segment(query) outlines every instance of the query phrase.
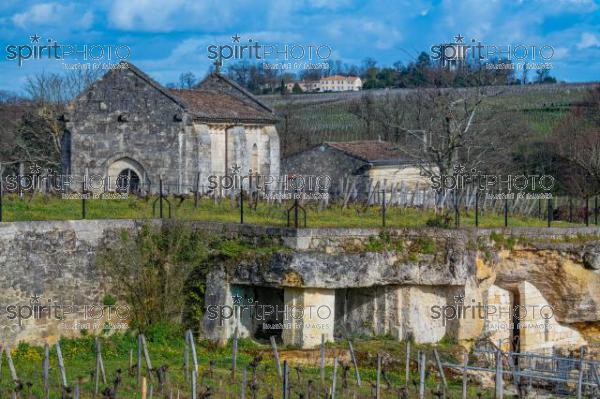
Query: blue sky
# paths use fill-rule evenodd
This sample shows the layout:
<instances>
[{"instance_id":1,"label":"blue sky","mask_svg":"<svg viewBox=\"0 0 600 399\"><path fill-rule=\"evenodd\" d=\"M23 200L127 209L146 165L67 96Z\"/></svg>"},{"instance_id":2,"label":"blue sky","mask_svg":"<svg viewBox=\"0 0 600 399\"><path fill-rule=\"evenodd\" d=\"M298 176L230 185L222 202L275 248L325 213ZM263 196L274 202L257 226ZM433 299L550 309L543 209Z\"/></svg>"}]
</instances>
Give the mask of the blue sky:
<instances>
[{"instance_id":1,"label":"blue sky","mask_svg":"<svg viewBox=\"0 0 600 399\"><path fill-rule=\"evenodd\" d=\"M42 41L51 38L61 44L127 46L131 49L131 61L162 83L177 81L180 73L190 71L201 77L211 63L207 56L207 45L232 44L231 35L239 34L243 41L249 39L265 44L328 45L333 51L332 58L351 64L360 64L365 57L373 57L379 64L390 65L396 61L407 62L420 52L438 43L451 41L457 33L485 44L506 45L551 45L554 49L552 75L564 81L600 81L600 2L592 0L484 0L480 1L376 0L268 0L264 1L182 0L47 1L3 0L0 4L0 89L21 92L27 74L65 71L60 62L44 60L27 60L20 68L15 61L7 60L7 46L31 44L30 35L39 35Z\"/></svg>"}]
</instances>

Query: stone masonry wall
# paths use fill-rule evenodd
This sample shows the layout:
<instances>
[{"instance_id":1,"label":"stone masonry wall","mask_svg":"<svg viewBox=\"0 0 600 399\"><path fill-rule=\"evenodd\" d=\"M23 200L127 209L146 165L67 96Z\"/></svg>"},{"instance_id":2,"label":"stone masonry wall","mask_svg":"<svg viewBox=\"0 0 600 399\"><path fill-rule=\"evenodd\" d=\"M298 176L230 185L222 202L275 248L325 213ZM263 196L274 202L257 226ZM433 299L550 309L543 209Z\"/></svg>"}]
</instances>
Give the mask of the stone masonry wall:
<instances>
[{"instance_id":1,"label":"stone masonry wall","mask_svg":"<svg viewBox=\"0 0 600 399\"><path fill-rule=\"evenodd\" d=\"M474 338L483 326L477 323L444 326L429 320L421 320L432 306L455 305L457 295L465 295L465 300L478 299L493 283L501 288L514 290L520 281L529 281L556 310L556 323L575 326L579 323L598 324L600 274L596 269L599 244L597 229L518 229L498 230L508 237L515 235L527 240L522 246L508 249L489 242L491 230L452 230L422 229L390 230L386 243L397 246L389 250L366 251L362 245L380 236L377 229L293 229L201 222L189 222L193 227L229 237L278 237L293 250L287 253L278 253L265 264L242 263L227 274L217 271L208 277L207 292L217 304L230 304L230 285L301 290L334 290L336 314L338 313L343 290L348 291L346 308L358 310L334 321L337 325L369 327L375 333L391 334L400 338L423 333L418 339L435 342L448 332L461 339ZM77 335L81 329L86 329L82 314L70 314L68 326L54 319L23 314L20 324L7 307L11 305L25 307L61 300L80 306L100 305L107 290L101 283L94 262L98 247L120 229L137 230L145 221L123 220L83 220L79 221L56 221L0 223L0 339L12 343L19 340L38 341L54 340L60 335ZM208 337L222 338L231 332L208 328ZM303 338L312 340L310 331L303 331ZM486 238L488 243L477 242L477 238ZM382 315L381 319L374 320L373 315Z\"/></svg>"},{"instance_id":2,"label":"stone masonry wall","mask_svg":"<svg viewBox=\"0 0 600 399\"><path fill-rule=\"evenodd\" d=\"M191 122L182 110L181 106L160 92L129 69L109 71L86 92L74 101L73 108L68 114L66 126L71 138L71 175L83 176L87 168L90 175L104 176L109 165L120 158L129 157L140 163L153 184L157 184L159 175L163 175L172 184L176 183L185 165L181 154L194 149L191 138Z\"/></svg>"},{"instance_id":3,"label":"stone masonry wall","mask_svg":"<svg viewBox=\"0 0 600 399\"><path fill-rule=\"evenodd\" d=\"M282 159L281 166L282 174L299 174L307 176L321 176L328 175L331 179L331 186L333 190L339 188L339 180L350 172L356 171L366 163L329 147L325 147L323 152L320 146L315 147L298 154Z\"/></svg>"},{"instance_id":4,"label":"stone masonry wall","mask_svg":"<svg viewBox=\"0 0 600 399\"><path fill-rule=\"evenodd\" d=\"M100 314L94 313L92 306L102 306L106 288L102 285L94 265L95 254L98 247L111 231L115 232L120 229L136 230L139 222L128 220L98 220L96 221L69 221L0 223L0 341L11 343L15 343L21 340L37 342L54 341L61 335L72 336L78 335L82 329L91 329L93 318L85 317ZM51 312L38 308L42 306L53 306ZM64 321L56 319L64 314Z\"/></svg>"}]
</instances>

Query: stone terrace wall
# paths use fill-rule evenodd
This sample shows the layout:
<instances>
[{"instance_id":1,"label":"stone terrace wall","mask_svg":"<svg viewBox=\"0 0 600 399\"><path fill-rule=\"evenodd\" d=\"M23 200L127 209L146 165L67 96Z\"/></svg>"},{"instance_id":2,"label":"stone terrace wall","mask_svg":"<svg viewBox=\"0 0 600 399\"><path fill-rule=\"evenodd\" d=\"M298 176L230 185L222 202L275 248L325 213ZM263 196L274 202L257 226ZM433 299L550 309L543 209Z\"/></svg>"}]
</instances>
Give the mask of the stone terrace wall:
<instances>
[{"instance_id":1,"label":"stone terrace wall","mask_svg":"<svg viewBox=\"0 0 600 399\"><path fill-rule=\"evenodd\" d=\"M81 321L85 318L78 314L67 318L64 325L53 317L48 317L48 311L30 313L36 305L55 305L62 302L67 313L71 304L81 307L101 304L105 291L94 268L94 259L97 248L109 231L120 229L134 230L139 226L138 222L130 220L96 220L92 221L59 221L0 223L0 340L14 342L21 340L34 341L55 340L59 333L65 335L76 335L84 326L72 325L76 321ZM6 308L12 305L21 306L20 310ZM22 321L15 317L15 312L23 316Z\"/></svg>"},{"instance_id":2,"label":"stone terrace wall","mask_svg":"<svg viewBox=\"0 0 600 399\"><path fill-rule=\"evenodd\" d=\"M566 228L538 228L514 227L510 228L481 229L465 228L456 230L452 229L420 228L392 229L385 229L390 235L404 238L427 237L442 239L452 239L461 240L476 239L480 237L488 238L494 233L508 237L517 237L536 241L541 244L545 241L565 241L579 237L598 236L600 241L600 228L596 227ZM339 228L309 228L296 231L292 229L285 229L284 242L292 248L299 250L321 250L327 252L339 250L341 246L348 244L349 240L353 240L357 243L364 243L371 237L378 236L383 229Z\"/></svg>"},{"instance_id":3,"label":"stone terrace wall","mask_svg":"<svg viewBox=\"0 0 600 399\"><path fill-rule=\"evenodd\" d=\"M101 306L108 290L104 287L94 266L96 252L102 243L121 229L136 231L149 220L77 220L73 221L40 221L0 223L0 342L16 343L20 340L38 342L55 341L59 335L76 336L83 329L93 329L93 319L85 319L86 307ZM250 237L268 236L282 237L294 233L285 229L229 224L199 222L190 224L196 228L233 237L240 235ZM75 313L66 316L64 324L53 316L49 317L47 308L39 310L41 306L53 305L55 310L60 303L65 311ZM109 322L116 323L119 319L112 318ZM160 224L159 219L150 222ZM88 315L94 310L89 308ZM20 321L17 314L23 316ZM96 325L102 327L102 323Z\"/></svg>"},{"instance_id":4,"label":"stone terrace wall","mask_svg":"<svg viewBox=\"0 0 600 399\"><path fill-rule=\"evenodd\" d=\"M0 341L16 342L20 340L53 342L59 335L77 335L80 330L89 326L79 313L64 324L47 317L35 317L27 314L27 308L36 304L47 305L50 299L54 305L60 300L82 306L100 305L107 290L102 285L94 265L95 256L100 244L112 234L121 229L136 231L146 221L134 220L80 220L0 223ZM268 236L280 238L282 242L298 252L294 257L299 259L303 256L316 260L325 257L338 263L343 262L343 256L337 258L336 253L347 249L349 244L368 242L369 237L378 236L380 229L293 229L231 224L199 222L189 222L196 228L224 235L253 237ZM408 241L420 237L426 237L464 247L469 239L480 236L489 237L492 231L500 232L508 236L513 235L534 238L541 243L573 237L596 235L600 234L600 230L595 228L565 229L534 229L515 228L511 229L484 230L399 229L388 232ZM25 308L22 321L12 318L15 314L6 309L12 304ZM428 283L464 284L465 274L457 274L459 280L433 280ZM408 281L413 284L421 282L411 277ZM279 279L275 277L270 283L277 286ZM372 253L372 257L383 259L382 255ZM348 286L353 279L345 278ZM403 284L400 280L394 280L394 284ZM161 223L156 219L151 223ZM421 261L427 263L426 256ZM77 326L72 321L79 321ZM358 266L357 271L364 270ZM253 284L250 278L247 283Z\"/></svg>"}]
</instances>

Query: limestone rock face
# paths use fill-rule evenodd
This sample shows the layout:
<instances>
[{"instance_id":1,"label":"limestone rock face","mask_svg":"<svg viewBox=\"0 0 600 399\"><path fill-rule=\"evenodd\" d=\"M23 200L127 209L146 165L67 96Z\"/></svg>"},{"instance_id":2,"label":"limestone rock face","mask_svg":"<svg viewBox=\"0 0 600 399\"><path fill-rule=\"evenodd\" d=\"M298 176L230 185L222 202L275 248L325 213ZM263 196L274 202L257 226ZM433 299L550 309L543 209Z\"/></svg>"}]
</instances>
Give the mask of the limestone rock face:
<instances>
[{"instance_id":1,"label":"limestone rock face","mask_svg":"<svg viewBox=\"0 0 600 399\"><path fill-rule=\"evenodd\" d=\"M258 237L273 237L278 243L294 237L287 250L238 262L235 266L216 261L207 278L205 304L226 312L224 317L210 318L206 311L203 334L208 338L223 341L232 335L236 325L231 313L235 297L252 298L252 303L279 305L326 306L336 312L333 322L327 318L328 337L341 330L374 334L388 334L402 339L411 337L418 342L437 342L445 336L465 342L490 331L485 324L489 321L478 317L440 319L437 315L444 309L451 315L461 304L532 305L548 304L554 309L553 329L546 335L542 320L542 328L520 336L525 348L549 348L558 343L600 342L600 241L598 229L473 230L469 231L426 229L385 232L357 229L317 231L194 222L192 227L231 239L242 236L259 242ZM0 223L0 338L12 344L22 340L33 342L53 341L61 335L76 336L80 330L62 326L57 320L41 319L13 320L8 318L6 305L30 305L34 294L44 300L58 298L68 299L81 306L101 303L106 289L100 281L94 262L99 247L117 238L122 229L135 234L145 221L83 220L76 221ZM316 324L294 330L294 335L278 333L301 346L318 342ZM262 320L251 320L243 314L240 334L247 336L259 332L270 336L274 332L261 330ZM508 338L514 332L501 330L498 336ZM512 322L504 312L499 322Z\"/></svg>"},{"instance_id":2,"label":"limestone rock face","mask_svg":"<svg viewBox=\"0 0 600 399\"><path fill-rule=\"evenodd\" d=\"M533 350L551 348L553 344L577 345L597 340L600 323L600 242L596 236L550 234L528 231L524 234L511 236L509 232L482 232L471 235L444 232L422 238L408 235L392 238L392 247L370 251L375 239L365 236L348 239L332 237L312 239L311 244L295 251L275 254L268 260L242 262L230 271L230 284L281 288L294 287L305 289L336 289L336 323L341 323L346 330L359 331L369 334L389 334L402 338L417 336L425 342L435 342L446 334L462 341L468 341L488 333L488 324L483 318L468 316L459 321L449 320L440 325L432 317L433 306L450 311L461 306L456 297L463 297L466 304L491 304L507 313L513 306L526 304L531 307L552 306L553 318L549 321L552 331L544 333L544 320L539 317L526 319L530 325L542 323L528 332L521 332L522 345ZM495 324L507 330L499 332L509 349L512 338L511 315ZM509 302L497 298L496 291L506 293ZM398 240L405 244L394 247ZM431 245L421 245L428 239Z\"/></svg>"},{"instance_id":3,"label":"limestone rock face","mask_svg":"<svg viewBox=\"0 0 600 399\"><path fill-rule=\"evenodd\" d=\"M387 285L464 285L468 277L474 269L474 257L465 252L454 251L451 256L441 262L424 261L404 259L395 253L376 253L372 252L352 254L330 254L319 252L300 252L275 254L267 264L256 262L247 262L239 264L235 269L232 279L232 283L274 286L295 286L307 288L328 288L367 287Z\"/></svg>"},{"instance_id":4,"label":"limestone rock face","mask_svg":"<svg viewBox=\"0 0 600 399\"><path fill-rule=\"evenodd\" d=\"M496 274L496 285L506 289L514 289L519 282L526 281L534 285L554 309L555 314L558 320L563 323L570 323L594 321L598 322L600 318L600 275L585 267L576 255L548 250L535 251L524 249L501 253L501 259L495 268Z\"/></svg>"},{"instance_id":5,"label":"limestone rock face","mask_svg":"<svg viewBox=\"0 0 600 399\"><path fill-rule=\"evenodd\" d=\"M226 316L230 315L224 311L224 308L233 308L233 301L231 292L226 273L222 268L217 268L207 276L205 298L207 304L211 305L220 306L213 312L206 312L203 322L202 330L204 336L214 341L219 341L224 344L224 339L230 335L235 327L233 319Z\"/></svg>"},{"instance_id":6,"label":"limestone rock face","mask_svg":"<svg viewBox=\"0 0 600 399\"><path fill-rule=\"evenodd\" d=\"M519 246L511 250L498 251L492 266L495 280L494 284L515 294L519 299L519 305L527 305L529 311L542 308L551 309L553 317L548 321L552 326L545 335L541 329L532 329L521 333L521 346L524 351L534 347L569 346L575 347L586 343L592 345L600 340L600 274L597 270L600 265L600 242L592 240L585 243L574 243L564 242L552 243L548 241L538 244ZM538 321L544 321L542 316Z\"/></svg>"}]
</instances>

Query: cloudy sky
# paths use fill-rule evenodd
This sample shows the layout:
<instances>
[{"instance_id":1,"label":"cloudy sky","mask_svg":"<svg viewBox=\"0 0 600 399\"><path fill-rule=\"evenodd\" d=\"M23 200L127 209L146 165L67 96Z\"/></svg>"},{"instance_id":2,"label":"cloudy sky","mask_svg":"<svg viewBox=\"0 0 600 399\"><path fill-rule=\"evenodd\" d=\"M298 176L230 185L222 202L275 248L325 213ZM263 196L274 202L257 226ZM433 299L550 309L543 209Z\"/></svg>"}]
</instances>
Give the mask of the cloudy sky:
<instances>
[{"instance_id":1,"label":"cloudy sky","mask_svg":"<svg viewBox=\"0 0 600 399\"><path fill-rule=\"evenodd\" d=\"M333 51L332 58L351 64L360 64L365 57L373 57L381 65L390 65L398 60L406 63L421 51L428 51L433 44L454 41L453 37L459 34L487 45L517 45L552 46L554 50L552 75L564 81L600 81L600 2L593 0L439 0L267 0L263 1L195 0L148 0L48 1L2 0L0 4L0 89L21 92L26 76L44 71L59 72L65 69L58 60L26 60L20 67L16 60L10 60L9 46L32 45L31 36L39 36L41 44L50 39L64 45L128 46L132 52L128 59L162 83L177 81L180 72L191 71L202 77L211 62L208 58L207 46L233 44L231 35L239 35L242 43L250 40L264 44L328 45Z\"/></svg>"}]
</instances>

